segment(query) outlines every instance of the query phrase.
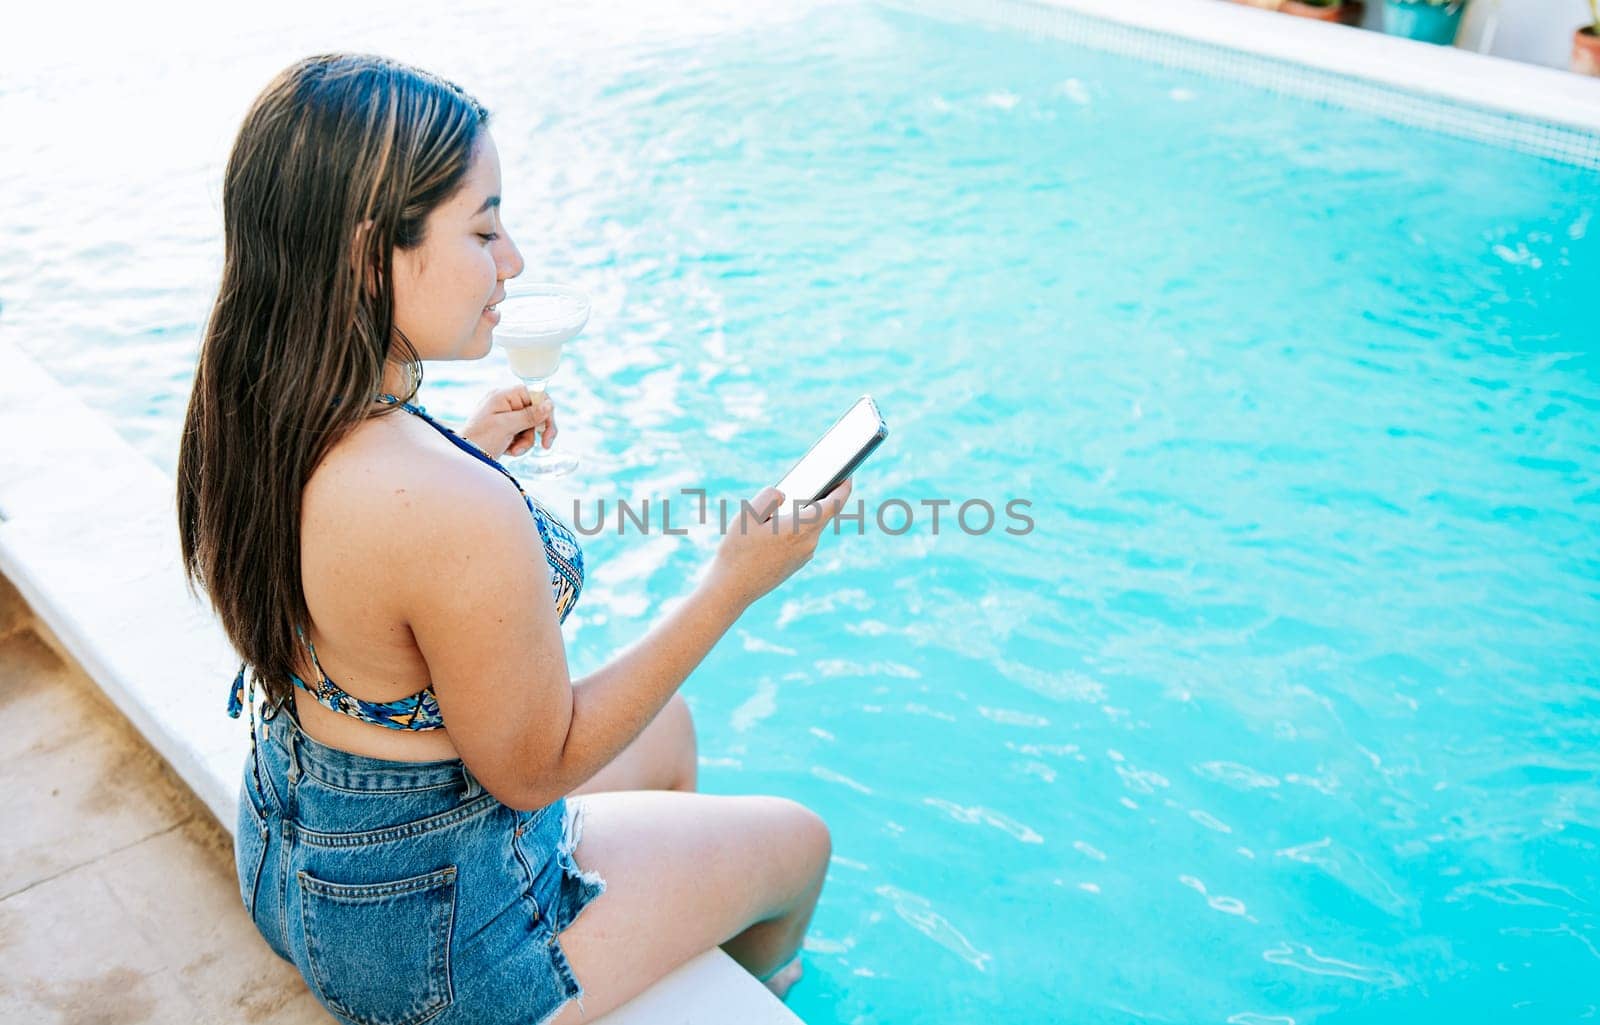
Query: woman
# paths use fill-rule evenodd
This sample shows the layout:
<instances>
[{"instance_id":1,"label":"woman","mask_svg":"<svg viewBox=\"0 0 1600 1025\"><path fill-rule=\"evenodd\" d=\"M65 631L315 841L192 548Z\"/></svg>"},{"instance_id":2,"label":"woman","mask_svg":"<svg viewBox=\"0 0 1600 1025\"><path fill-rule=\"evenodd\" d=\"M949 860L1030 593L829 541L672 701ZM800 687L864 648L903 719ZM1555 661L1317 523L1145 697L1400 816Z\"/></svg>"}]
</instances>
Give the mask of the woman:
<instances>
[{"instance_id":1,"label":"woman","mask_svg":"<svg viewBox=\"0 0 1600 1025\"><path fill-rule=\"evenodd\" d=\"M517 387L490 394L458 436L414 402L422 360L480 359L490 350L497 305L524 262L500 220L500 166L483 107L450 82L381 58L334 54L300 61L269 84L244 118L224 182L225 263L186 418L177 478L183 556L244 660L229 711L251 704L252 753L241 782L236 855L243 901L268 945L299 968L318 998L343 1022L574 1022L609 1011L715 944L782 996L799 972L797 953L830 860L830 834L816 814L785 798L698 795L693 725L677 689L741 613L810 560L824 525L850 495L847 480L810 517L778 512L782 494L764 488L727 532L698 584L640 642L585 679L570 680L559 626L583 586L578 540L493 460L556 435L551 406ZM257 682L266 692L258 728L253 699Z\"/></svg>"}]
</instances>

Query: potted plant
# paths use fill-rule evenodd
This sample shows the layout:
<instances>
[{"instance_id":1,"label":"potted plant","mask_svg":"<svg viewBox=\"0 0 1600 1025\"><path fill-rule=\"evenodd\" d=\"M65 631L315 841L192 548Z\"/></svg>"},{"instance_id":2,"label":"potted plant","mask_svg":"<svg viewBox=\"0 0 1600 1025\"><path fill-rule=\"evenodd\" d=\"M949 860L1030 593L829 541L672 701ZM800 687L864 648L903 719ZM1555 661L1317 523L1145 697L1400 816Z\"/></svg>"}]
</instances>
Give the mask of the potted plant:
<instances>
[{"instance_id":1,"label":"potted plant","mask_svg":"<svg viewBox=\"0 0 1600 1025\"><path fill-rule=\"evenodd\" d=\"M1319 20L1339 22L1348 25L1360 25L1365 7L1365 0L1235 0L1246 5Z\"/></svg>"},{"instance_id":2,"label":"potted plant","mask_svg":"<svg viewBox=\"0 0 1600 1025\"><path fill-rule=\"evenodd\" d=\"M1467 0L1385 0L1384 27L1386 33L1425 42L1444 45L1452 44L1458 31Z\"/></svg>"},{"instance_id":3,"label":"potted plant","mask_svg":"<svg viewBox=\"0 0 1600 1025\"><path fill-rule=\"evenodd\" d=\"M1285 13L1297 16L1332 22L1337 22L1342 20L1344 6L1342 0L1285 0L1279 10Z\"/></svg>"},{"instance_id":4,"label":"potted plant","mask_svg":"<svg viewBox=\"0 0 1600 1025\"><path fill-rule=\"evenodd\" d=\"M1590 24L1578 29L1574 36L1571 64L1572 70L1585 75L1600 76L1600 0L1589 0L1592 16Z\"/></svg>"}]
</instances>

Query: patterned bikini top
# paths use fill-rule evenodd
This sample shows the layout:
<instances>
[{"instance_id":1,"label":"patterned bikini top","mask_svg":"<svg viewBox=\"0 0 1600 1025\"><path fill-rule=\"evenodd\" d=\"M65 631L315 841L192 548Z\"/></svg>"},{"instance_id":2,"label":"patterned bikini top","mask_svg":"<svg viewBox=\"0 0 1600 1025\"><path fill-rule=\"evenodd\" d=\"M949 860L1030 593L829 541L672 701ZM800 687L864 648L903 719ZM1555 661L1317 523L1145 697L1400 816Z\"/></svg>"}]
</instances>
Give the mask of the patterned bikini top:
<instances>
[{"instance_id":1,"label":"patterned bikini top","mask_svg":"<svg viewBox=\"0 0 1600 1025\"><path fill-rule=\"evenodd\" d=\"M563 622L576 603L583 584L584 566L582 551L572 530L525 492L517 478L489 455L429 415L424 407L406 402L386 393L377 399L399 407L423 419L463 450L491 466L508 478L521 494L533 518L544 545L559 619ZM379 726L400 730L422 731L443 728L444 724L432 685L414 695L391 702L366 701L349 694L327 677L318 660L315 649L300 627L296 631L309 650L319 678L310 684L293 675L292 683L311 694L317 702L330 709ZM245 705L245 663L241 665L229 696L229 715L238 719Z\"/></svg>"}]
</instances>

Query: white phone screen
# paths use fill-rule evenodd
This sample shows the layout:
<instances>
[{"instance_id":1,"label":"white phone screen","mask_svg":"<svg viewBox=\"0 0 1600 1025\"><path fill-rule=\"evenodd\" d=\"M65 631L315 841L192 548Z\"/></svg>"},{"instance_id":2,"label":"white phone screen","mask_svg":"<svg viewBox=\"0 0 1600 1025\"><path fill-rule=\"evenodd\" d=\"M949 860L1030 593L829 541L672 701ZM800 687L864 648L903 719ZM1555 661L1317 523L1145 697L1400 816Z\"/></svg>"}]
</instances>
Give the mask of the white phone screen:
<instances>
[{"instance_id":1,"label":"white phone screen","mask_svg":"<svg viewBox=\"0 0 1600 1025\"><path fill-rule=\"evenodd\" d=\"M808 502L825 497L819 493L848 462L867 445L878 431L879 418L871 401L860 400L833 425L776 486L785 494L785 503L791 505L795 501Z\"/></svg>"}]
</instances>

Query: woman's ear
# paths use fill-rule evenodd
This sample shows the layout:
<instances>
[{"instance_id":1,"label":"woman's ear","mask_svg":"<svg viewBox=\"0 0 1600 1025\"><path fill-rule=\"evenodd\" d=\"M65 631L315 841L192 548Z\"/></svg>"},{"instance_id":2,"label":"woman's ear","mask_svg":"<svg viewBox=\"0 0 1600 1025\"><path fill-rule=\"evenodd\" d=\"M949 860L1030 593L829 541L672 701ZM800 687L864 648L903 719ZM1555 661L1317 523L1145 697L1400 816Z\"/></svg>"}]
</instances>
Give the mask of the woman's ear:
<instances>
[{"instance_id":1,"label":"woman's ear","mask_svg":"<svg viewBox=\"0 0 1600 1025\"><path fill-rule=\"evenodd\" d=\"M381 273L369 249L370 237L376 222L371 219L367 219L356 226L352 234L350 255L351 265L356 273L365 293L369 297L376 297L381 281Z\"/></svg>"}]
</instances>

